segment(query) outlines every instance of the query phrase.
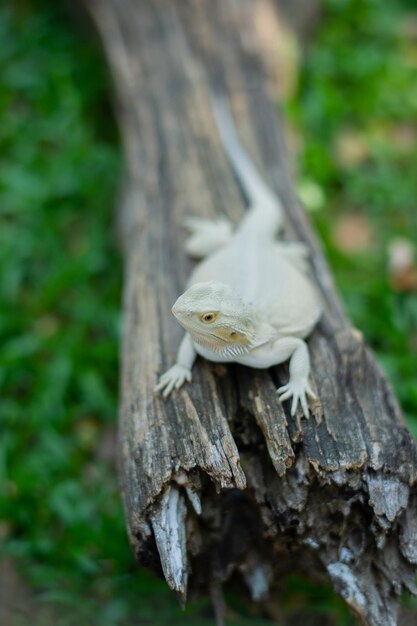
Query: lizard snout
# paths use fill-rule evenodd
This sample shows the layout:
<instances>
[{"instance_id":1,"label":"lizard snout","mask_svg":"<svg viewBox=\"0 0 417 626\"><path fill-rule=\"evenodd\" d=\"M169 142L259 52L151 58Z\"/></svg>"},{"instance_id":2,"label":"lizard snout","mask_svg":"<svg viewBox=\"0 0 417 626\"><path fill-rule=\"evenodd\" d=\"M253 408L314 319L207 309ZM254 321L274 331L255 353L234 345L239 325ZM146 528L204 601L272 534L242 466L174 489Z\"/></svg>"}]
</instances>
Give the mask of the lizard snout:
<instances>
[{"instance_id":1,"label":"lizard snout","mask_svg":"<svg viewBox=\"0 0 417 626\"><path fill-rule=\"evenodd\" d=\"M171 310L173 315L177 318L182 318L188 315L186 314L189 313L185 308L185 307L181 305L181 301L179 303L180 297L174 304Z\"/></svg>"}]
</instances>

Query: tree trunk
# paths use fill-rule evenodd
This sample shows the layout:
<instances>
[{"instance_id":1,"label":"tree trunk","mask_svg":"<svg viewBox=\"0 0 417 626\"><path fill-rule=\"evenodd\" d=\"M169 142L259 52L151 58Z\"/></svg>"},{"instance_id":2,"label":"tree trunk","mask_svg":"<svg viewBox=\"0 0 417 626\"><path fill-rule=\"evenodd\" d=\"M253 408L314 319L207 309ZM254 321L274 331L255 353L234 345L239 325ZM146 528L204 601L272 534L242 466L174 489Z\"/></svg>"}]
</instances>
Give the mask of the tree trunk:
<instances>
[{"instance_id":1,"label":"tree trunk","mask_svg":"<svg viewBox=\"0 0 417 626\"><path fill-rule=\"evenodd\" d=\"M358 331L350 326L335 292L332 279L305 214L297 203L290 177L282 124L275 103L280 84L279 63L260 35L259 24L266 22L279 35L281 22L272 0L89 0L90 7L101 33L115 79L119 122L125 146L127 170L125 191L119 213L125 261L124 320L120 422L120 471L129 536L138 561L157 571L163 571L170 586L184 598L187 589L214 593L224 581L241 577L256 600L263 600L282 574L296 569L320 580L327 579L367 625L394 626L400 593L405 589L413 591L417 558L416 449L388 383ZM182 332L169 310L184 287L192 265L184 253L181 223L186 216L227 217L237 223L246 209L220 142L210 103L214 88L228 93L240 136L264 177L282 198L286 209L285 237L305 241L311 250L312 271L323 301L324 316L309 340L314 383L321 401L311 419L292 419L276 397L276 386L287 381L286 365L263 372L242 367L209 364L200 358L193 369L193 381L166 401L153 392L158 376L174 363Z\"/></svg>"}]
</instances>

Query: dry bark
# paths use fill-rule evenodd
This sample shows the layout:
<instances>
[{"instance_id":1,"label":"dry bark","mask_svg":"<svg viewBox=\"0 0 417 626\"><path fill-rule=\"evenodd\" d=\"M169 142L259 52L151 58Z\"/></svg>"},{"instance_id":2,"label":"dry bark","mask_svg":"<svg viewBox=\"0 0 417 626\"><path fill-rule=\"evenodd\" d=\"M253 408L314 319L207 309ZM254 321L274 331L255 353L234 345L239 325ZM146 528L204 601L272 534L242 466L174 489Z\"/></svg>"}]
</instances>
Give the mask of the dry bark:
<instances>
[{"instance_id":1,"label":"dry bark","mask_svg":"<svg viewBox=\"0 0 417 626\"><path fill-rule=\"evenodd\" d=\"M259 11L275 17L274 0L90 0L90 7L102 36L116 83L118 117L126 151L127 181L119 213L125 260L124 319L120 424L120 472L130 541L139 561L159 572L161 564L170 586L184 596L188 587L217 596L218 586L233 577L245 580L255 600L262 600L280 576L296 568L320 580L327 578L358 615L370 626L394 626L399 596L405 588L414 592L414 576L417 560L416 449L389 385L358 330L350 326L334 289L332 279L309 223L296 199L290 177L282 123L275 107L275 88L280 76L271 78L271 59L265 64L263 41L256 27ZM243 202L220 143L210 105L210 93L219 88L229 95L239 133L263 175L282 198L286 209L286 237L305 241L311 249L312 271L323 300L324 316L309 341L315 385L322 403L309 420L292 419L276 398L275 388L286 381L286 366L263 371L209 364L200 359L194 367L193 382L165 401L152 391L159 375L173 363L182 332L169 309L183 289L192 264L183 253L182 219L191 214L207 217L227 216L237 223L244 211Z\"/></svg>"}]
</instances>

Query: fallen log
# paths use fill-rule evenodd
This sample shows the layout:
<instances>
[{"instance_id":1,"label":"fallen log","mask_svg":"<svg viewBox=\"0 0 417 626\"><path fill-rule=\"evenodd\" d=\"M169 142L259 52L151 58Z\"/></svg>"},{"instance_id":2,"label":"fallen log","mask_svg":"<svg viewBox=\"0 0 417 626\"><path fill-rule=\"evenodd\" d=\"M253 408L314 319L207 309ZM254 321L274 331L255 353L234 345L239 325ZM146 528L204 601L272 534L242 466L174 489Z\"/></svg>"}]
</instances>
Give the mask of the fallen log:
<instances>
[{"instance_id":1,"label":"fallen log","mask_svg":"<svg viewBox=\"0 0 417 626\"><path fill-rule=\"evenodd\" d=\"M165 575L168 583L184 600L188 589L217 596L220 586L239 575L257 602L265 599L281 576L296 569L320 580L328 580L368 626L395 626L399 599L404 589L415 593L414 578L417 560L416 447L406 427L394 395L361 335L347 320L312 228L296 199L290 177L282 121L275 108L275 86L280 76L271 76L271 64L264 64L262 46L255 27L259 10L276 17L273 0L151 0L90 0L89 5L100 31L116 84L118 118L124 144L127 170L126 183L118 214L125 258L124 319L119 440L121 481L130 541L139 562ZM321 401L311 419L293 419L277 399L276 386L287 381L285 365L265 371L211 364L200 359L193 371L193 383L165 400L153 392L158 376L173 363L182 332L169 310L183 289L191 266L183 250L182 221L188 216L241 218L245 207L219 138L210 102L214 89L228 93L241 139L265 178L281 197L286 209L286 238L304 241L310 247L312 272L323 301L324 316L309 340L314 384Z\"/></svg>"}]
</instances>

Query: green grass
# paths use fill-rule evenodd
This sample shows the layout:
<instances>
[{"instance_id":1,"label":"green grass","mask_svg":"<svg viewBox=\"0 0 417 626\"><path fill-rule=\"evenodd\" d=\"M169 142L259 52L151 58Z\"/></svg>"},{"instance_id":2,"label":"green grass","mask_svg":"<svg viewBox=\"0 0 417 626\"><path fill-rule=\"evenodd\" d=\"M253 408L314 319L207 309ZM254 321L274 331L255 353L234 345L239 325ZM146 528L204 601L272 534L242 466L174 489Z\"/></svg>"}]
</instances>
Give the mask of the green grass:
<instances>
[{"instance_id":1,"label":"green grass","mask_svg":"<svg viewBox=\"0 0 417 626\"><path fill-rule=\"evenodd\" d=\"M410 20L406 3L371 0L328 0L322 26L308 50L299 92L288 105L289 114L298 125L305 140L301 156L300 177L316 187L325 199L323 206L312 214L323 243L340 292L351 318L372 346L395 388L413 431L417 435L417 293L400 293L390 287L387 269L388 255L387 246L396 237L405 237L415 246L417 239L417 178L415 174L417 155L417 38L406 38L403 33ZM332 236L338 218L346 214L363 216L375 235L375 242L369 249L347 255L337 247ZM337 142L345 133L358 138L367 155L357 163L341 162L337 155ZM400 131L409 137L405 144L397 138Z\"/></svg>"},{"instance_id":2,"label":"green grass","mask_svg":"<svg viewBox=\"0 0 417 626\"><path fill-rule=\"evenodd\" d=\"M0 490L0 534L3 554L14 557L26 582L36 593L37 611L25 623L94 626L121 626L129 624L213 624L208 601L196 603L183 614L164 583L136 567L127 542L113 459L108 456L109 443L114 435L117 410L118 350L120 320L121 261L114 242L113 209L122 164L117 135L108 100L110 87L101 54L88 31L80 32L57 2L5 2L0 9L0 114L0 300L0 383L1 387ZM415 201L417 197L416 146L405 153L392 140L392 126L416 119L416 43L397 34L407 5L366 0L328 1L325 20L309 50L299 91L287 108L306 139L301 159L300 177L320 190L326 201L313 215L348 311L373 346L393 382L415 433L417 429L416 351L417 295L396 293L389 286L386 273L386 245L395 233L416 241ZM282 603L289 616L301 603L311 612L330 615L337 626L353 623L332 592L294 577L286 581ZM347 211L361 211L378 234L376 245L366 253L346 255L335 246L331 231L336 218ZM335 140L343 129L361 131L370 155L360 166L344 167L332 155ZM269 624L232 597L229 623L237 626ZM56 614L46 617L50 606Z\"/></svg>"}]
</instances>

